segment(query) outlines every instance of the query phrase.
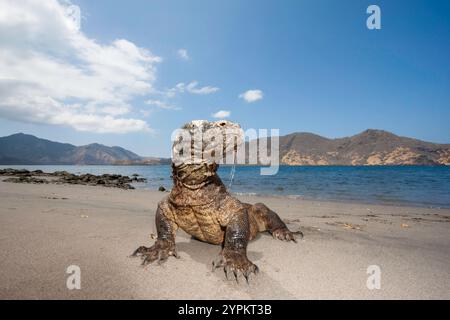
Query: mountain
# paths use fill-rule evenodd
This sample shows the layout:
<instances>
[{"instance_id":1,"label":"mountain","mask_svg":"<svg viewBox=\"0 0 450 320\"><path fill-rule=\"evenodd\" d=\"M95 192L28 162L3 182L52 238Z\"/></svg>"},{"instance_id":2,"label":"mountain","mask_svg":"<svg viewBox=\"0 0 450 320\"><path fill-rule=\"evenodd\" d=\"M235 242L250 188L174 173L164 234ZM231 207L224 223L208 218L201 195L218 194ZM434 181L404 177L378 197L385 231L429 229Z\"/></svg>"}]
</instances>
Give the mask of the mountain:
<instances>
[{"instance_id":1,"label":"mountain","mask_svg":"<svg viewBox=\"0 0 450 320\"><path fill-rule=\"evenodd\" d=\"M287 165L450 165L450 144L437 144L405 137L401 137L386 131L370 129L354 136L335 139L331 139L310 133L294 133L280 137L280 163ZM133 165L170 164L170 159L150 157L142 157L130 151L117 146L110 147L95 143L83 146L78 146L41 139L31 135L20 133L0 138L0 164L6 165L21 164L88 164L103 165L108 164Z\"/></svg>"},{"instance_id":2,"label":"mountain","mask_svg":"<svg viewBox=\"0 0 450 320\"><path fill-rule=\"evenodd\" d=\"M130 164L134 163L145 164L152 164L167 163L168 159L154 158L145 158L123 148L115 146L110 147L95 143L83 146L75 146L71 144L55 142L48 140L38 138L32 135L19 133L9 136L0 138L0 164L6 165L13 164L91 164L95 165L116 164Z\"/></svg>"},{"instance_id":3,"label":"mountain","mask_svg":"<svg viewBox=\"0 0 450 320\"><path fill-rule=\"evenodd\" d=\"M310 133L294 133L280 137L280 163L288 165L450 165L450 144L437 144L405 137L401 137L387 131L370 129L359 134L349 137L334 139L330 139Z\"/></svg>"}]
</instances>

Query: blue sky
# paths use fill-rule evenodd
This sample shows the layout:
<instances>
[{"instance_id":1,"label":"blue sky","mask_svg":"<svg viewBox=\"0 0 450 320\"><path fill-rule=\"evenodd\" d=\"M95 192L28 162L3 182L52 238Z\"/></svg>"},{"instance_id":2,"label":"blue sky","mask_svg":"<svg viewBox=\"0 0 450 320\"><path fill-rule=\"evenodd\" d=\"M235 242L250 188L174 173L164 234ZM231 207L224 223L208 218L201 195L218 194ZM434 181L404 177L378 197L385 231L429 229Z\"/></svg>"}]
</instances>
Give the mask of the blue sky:
<instances>
[{"instance_id":1,"label":"blue sky","mask_svg":"<svg viewBox=\"0 0 450 320\"><path fill-rule=\"evenodd\" d=\"M0 110L0 135L24 132L50 139L79 145L93 142L122 146L142 155L155 156L168 156L170 151L170 133L183 123L195 119L213 119L212 114L222 110L230 112L229 119L241 123L244 128L279 128L281 134L306 131L333 138L356 134L368 128L384 129L398 134L435 142L450 143L450 1L444 1L265 1L198 1L149 1L73 0L72 4L79 6L82 15L81 30L84 36L106 46L122 38L161 59L152 65L151 91L144 94L128 94L123 99L129 107L128 114L112 116L142 120L149 129L118 133L101 130L67 120L62 121L46 116L35 119L28 116L14 114L14 104ZM366 26L366 9L371 3L381 7L382 30L369 30ZM262 99L249 103L239 95L249 90L261 90ZM60 113L71 98L52 91L55 99L63 104L56 109ZM179 49L185 49L189 58L180 57ZM197 81L197 85L189 93L188 84ZM178 83L184 83L184 92L175 88ZM34 43L31 50L35 53L39 44ZM81 113L92 112L83 105ZM209 94L198 94L202 87ZM33 108L30 112L39 114L39 109ZM77 59L69 59L77 67ZM21 45L14 42L14 51ZM15 42L27 41L25 36ZM121 77L121 72L110 75ZM76 118L79 112L68 116Z\"/></svg>"}]
</instances>

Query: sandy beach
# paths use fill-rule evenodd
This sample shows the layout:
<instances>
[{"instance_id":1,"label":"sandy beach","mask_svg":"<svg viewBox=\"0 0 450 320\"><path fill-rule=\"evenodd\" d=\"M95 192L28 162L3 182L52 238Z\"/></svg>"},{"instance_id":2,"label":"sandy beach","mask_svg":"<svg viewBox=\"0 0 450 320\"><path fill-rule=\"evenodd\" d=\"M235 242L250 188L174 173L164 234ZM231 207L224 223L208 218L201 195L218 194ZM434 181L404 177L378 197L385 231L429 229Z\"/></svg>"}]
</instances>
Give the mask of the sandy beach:
<instances>
[{"instance_id":1,"label":"sandy beach","mask_svg":"<svg viewBox=\"0 0 450 320\"><path fill-rule=\"evenodd\" d=\"M152 245L155 232L154 215L157 203L167 193L147 190L123 190L112 188L71 185L37 185L0 182L0 299L285 299L450 299L450 210L446 209L314 201L269 197L239 197L244 201L252 203L264 202L281 216L292 230L302 230L305 238L296 244L275 240L268 234L262 234L248 246L248 257L260 267L260 274L251 278L249 286L243 281L226 280L223 271L211 272L211 262L219 252L220 247L200 242L181 231L176 238L180 259L171 258L163 265L140 266L140 260L127 257L140 245ZM75 264L81 268L81 290L68 290L66 268ZM381 268L381 289L367 289L367 267L376 264Z\"/></svg>"}]
</instances>

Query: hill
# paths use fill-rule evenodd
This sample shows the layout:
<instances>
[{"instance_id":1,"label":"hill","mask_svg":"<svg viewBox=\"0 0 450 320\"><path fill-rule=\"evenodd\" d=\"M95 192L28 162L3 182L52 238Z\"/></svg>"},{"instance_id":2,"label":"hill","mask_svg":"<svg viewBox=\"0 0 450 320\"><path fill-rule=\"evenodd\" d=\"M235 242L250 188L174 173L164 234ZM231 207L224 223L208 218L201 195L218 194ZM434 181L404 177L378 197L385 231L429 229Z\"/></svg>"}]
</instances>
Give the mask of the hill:
<instances>
[{"instance_id":1,"label":"hill","mask_svg":"<svg viewBox=\"0 0 450 320\"><path fill-rule=\"evenodd\" d=\"M142 157L126 149L116 146L110 147L96 143L83 146L77 146L65 143L61 143L39 138L28 134L19 133L0 138L0 164L6 165L15 164L25 164L38 165L47 164L51 165L62 164L70 165L74 164L85 165L129 164L133 163L148 164L158 164L168 160L167 159Z\"/></svg>"},{"instance_id":2,"label":"hill","mask_svg":"<svg viewBox=\"0 0 450 320\"><path fill-rule=\"evenodd\" d=\"M280 163L288 165L450 165L450 144L438 144L405 137L401 137L387 131L370 129L353 136L335 139L330 139L310 133L295 133L280 137Z\"/></svg>"}]
</instances>

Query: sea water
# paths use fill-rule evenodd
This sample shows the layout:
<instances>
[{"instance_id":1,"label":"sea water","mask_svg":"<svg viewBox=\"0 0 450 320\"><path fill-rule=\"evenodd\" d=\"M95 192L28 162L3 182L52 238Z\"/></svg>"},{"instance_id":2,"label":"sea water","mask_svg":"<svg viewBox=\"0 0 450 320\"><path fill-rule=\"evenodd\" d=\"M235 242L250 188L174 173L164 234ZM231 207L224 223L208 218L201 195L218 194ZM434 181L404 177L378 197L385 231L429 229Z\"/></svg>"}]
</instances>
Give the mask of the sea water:
<instances>
[{"instance_id":1,"label":"sea water","mask_svg":"<svg viewBox=\"0 0 450 320\"><path fill-rule=\"evenodd\" d=\"M270 195L310 199L359 202L368 203L393 204L450 208L450 167L408 166L281 166L277 174L270 176L260 175L260 166L237 166L231 186L230 191L237 194ZM137 166L118 166L88 165L84 166L70 165L47 165L19 166L7 165L0 168L24 168L30 170L41 170L48 172L64 170L75 174L88 173L99 175L104 173L128 175L136 174L147 179L146 183L135 184L136 188L156 189L160 186L170 189L172 185L171 174L171 167L167 165ZM221 166L218 173L228 188L231 174L231 166Z\"/></svg>"}]
</instances>

